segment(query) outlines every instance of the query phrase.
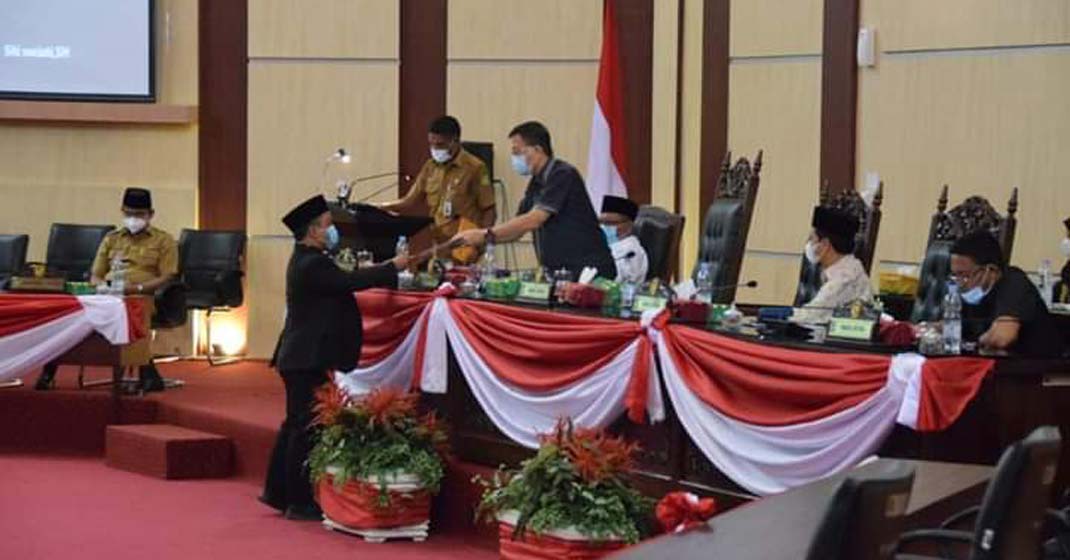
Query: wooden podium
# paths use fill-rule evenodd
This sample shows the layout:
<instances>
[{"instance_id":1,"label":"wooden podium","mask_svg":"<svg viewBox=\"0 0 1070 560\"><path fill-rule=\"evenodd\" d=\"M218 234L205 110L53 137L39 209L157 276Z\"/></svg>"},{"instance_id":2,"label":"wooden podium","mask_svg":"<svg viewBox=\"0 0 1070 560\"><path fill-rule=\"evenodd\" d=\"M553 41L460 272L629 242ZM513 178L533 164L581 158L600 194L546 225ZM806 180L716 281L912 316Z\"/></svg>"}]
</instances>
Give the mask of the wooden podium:
<instances>
[{"instance_id":1,"label":"wooden podium","mask_svg":"<svg viewBox=\"0 0 1070 560\"><path fill-rule=\"evenodd\" d=\"M410 239L434 221L430 217L397 216L370 205L360 203L343 206L336 202L328 202L333 222L339 230L342 248L349 248L355 251L366 250L371 252L376 262L381 262L394 257L398 237L403 235Z\"/></svg>"}]
</instances>

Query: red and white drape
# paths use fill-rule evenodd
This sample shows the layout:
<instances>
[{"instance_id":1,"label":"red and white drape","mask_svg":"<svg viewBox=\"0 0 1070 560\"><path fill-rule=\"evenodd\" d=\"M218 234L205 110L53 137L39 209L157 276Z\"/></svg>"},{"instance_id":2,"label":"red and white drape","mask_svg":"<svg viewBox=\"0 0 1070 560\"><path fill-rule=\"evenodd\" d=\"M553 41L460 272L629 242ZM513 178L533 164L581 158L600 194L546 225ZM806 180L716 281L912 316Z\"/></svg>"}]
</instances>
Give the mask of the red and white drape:
<instances>
[{"instance_id":1,"label":"red and white drape","mask_svg":"<svg viewBox=\"0 0 1070 560\"><path fill-rule=\"evenodd\" d=\"M357 296L365 318L365 346L361 367L335 377L349 392L360 393L379 385L417 388L429 392L447 391L447 353L452 349L462 377L489 418L505 435L525 446L536 448L539 435L551 430L559 417L570 417L581 427L605 427L626 412L635 421L663 419L662 382L686 431L711 462L740 485L757 494L778 492L849 468L876 451L896 423L921 431L939 431L954 423L993 366L990 360L966 358L928 359L912 353L893 356L812 352L759 344L667 322L667 314L649 315L637 323L441 297L373 290Z\"/></svg>"},{"instance_id":2,"label":"red and white drape","mask_svg":"<svg viewBox=\"0 0 1070 560\"><path fill-rule=\"evenodd\" d=\"M143 336L145 332L141 320L141 303L135 299L127 300L112 296L23 295L1 294L0 299L0 381L10 380L31 372L65 353L95 331L111 343L117 345L126 344Z\"/></svg>"}]
</instances>

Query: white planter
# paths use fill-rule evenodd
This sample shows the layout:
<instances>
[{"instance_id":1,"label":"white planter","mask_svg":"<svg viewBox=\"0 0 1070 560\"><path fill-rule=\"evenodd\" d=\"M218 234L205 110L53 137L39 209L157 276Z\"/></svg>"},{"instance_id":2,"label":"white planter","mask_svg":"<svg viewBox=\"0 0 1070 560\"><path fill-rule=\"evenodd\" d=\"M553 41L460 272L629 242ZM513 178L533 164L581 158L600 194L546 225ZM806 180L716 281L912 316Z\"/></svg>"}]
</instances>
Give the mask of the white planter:
<instances>
[{"instance_id":1,"label":"white planter","mask_svg":"<svg viewBox=\"0 0 1070 560\"><path fill-rule=\"evenodd\" d=\"M537 533L537 534L551 537L562 540L576 542L587 542L594 541L594 539L579 532L574 526L570 526ZM519 512L515 510L507 510L499 513L496 518L499 522L507 524L515 528L519 516ZM602 540L598 542L624 542L623 538L616 537ZM529 532L535 533L535 531L528 529Z\"/></svg>"}]
</instances>

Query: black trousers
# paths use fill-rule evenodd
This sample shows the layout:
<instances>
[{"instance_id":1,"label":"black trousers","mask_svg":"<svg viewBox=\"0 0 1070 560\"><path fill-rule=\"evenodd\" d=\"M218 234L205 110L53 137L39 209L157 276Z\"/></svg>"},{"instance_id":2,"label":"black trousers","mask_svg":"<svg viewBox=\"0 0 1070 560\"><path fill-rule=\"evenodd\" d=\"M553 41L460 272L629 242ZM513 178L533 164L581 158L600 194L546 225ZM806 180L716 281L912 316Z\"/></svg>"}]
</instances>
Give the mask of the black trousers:
<instances>
[{"instance_id":1,"label":"black trousers","mask_svg":"<svg viewBox=\"0 0 1070 560\"><path fill-rule=\"evenodd\" d=\"M282 371L281 375L285 386L286 398L286 417L280 428L270 460L263 495L264 500L277 509L284 510L290 506L309 506L314 504L308 469L305 464L311 447L309 426L312 419L312 409L315 390L329 380L325 371Z\"/></svg>"}]
</instances>

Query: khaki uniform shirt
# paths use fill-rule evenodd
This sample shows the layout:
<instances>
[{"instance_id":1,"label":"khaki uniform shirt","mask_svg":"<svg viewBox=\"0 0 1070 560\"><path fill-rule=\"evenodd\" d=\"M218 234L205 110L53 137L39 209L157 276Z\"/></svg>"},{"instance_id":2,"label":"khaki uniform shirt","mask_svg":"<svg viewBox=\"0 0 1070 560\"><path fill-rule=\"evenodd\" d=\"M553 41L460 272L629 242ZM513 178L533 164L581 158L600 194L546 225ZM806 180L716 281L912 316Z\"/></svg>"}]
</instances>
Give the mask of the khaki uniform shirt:
<instances>
[{"instance_id":1,"label":"khaki uniform shirt","mask_svg":"<svg viewBox=\"0 0 1070 560\"><path fill-rule=\"evenodd\" d=\"M403 205L409 205L420 199L424 200L434 220L434 237L436 242L444 242L457 233L460 218L465 218L476 224L481 224L481 216L484 211L495 206L495 202L489 174L484 163L477 157L461 148L455 158L443 165L429 159L421 168L412 187L402 200Z\"/></svg>"},{"instance_id":2,"label":"khaki uniform shirt","mask_svg":"<svg viewBox=\"0 0 1070 560\"><path fill-rule=\"evenodd\" d=\"M117 257L127 261L128 265L125 280L127 284L140 284L162 276L178 274L178 251L176 242L171 235L154 227L150 226L137 234L131 234L125 227L108 233L100 244L91 270L94 277L104 279L110 270L112 260Z\"/></svg>"}]
</instances>

